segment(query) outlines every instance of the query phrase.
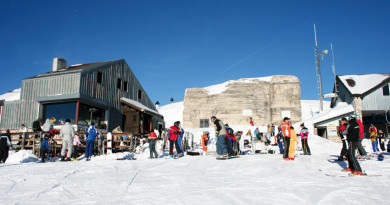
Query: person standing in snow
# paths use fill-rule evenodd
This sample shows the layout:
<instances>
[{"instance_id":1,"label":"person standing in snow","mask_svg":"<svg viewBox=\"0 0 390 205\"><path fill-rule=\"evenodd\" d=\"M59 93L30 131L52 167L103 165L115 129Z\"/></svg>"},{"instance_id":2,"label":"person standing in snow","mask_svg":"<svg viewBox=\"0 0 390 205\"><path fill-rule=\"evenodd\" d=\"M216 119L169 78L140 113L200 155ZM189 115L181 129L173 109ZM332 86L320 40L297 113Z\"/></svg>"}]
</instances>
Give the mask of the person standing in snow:
<instances>
[{"instance_id":1,"label":"person standing in snow","mask_svg":"<svg viewBox=\"0 0 390 205\"><path fill-rule=\"evenodd\" d=\"M50 155L50 149L49 144L47 138L48 140L48 136L46 135L44 135L44 137L42 141L40 146L41 162L44 163L45 161L45 153L47 156L48 159Z\"/></svg>"},{"instance_id":2,"label":"person standing in snow","mask_svg":"<svg viewBox=\"0 0 390 205\"><path fill-rule=\"evenodd\" d=\"M179 146L177 141L178 137L181 133L181 131L179 127L179 123L177 122L175 122L173 126L170 127L169 132L170 150L169 148L170 156L172 159L173 157L173 149L174 145L175 145L178 156L182 156L181 150Z\"/></svg>"},{"instance_id":3,"label":"person standing in snow","mask_svg":"<svg viewBox=\"0 0 390 205\"><path fill-rule=\"evenodd\" d=\"M377 136L378 138L377 130L376 128L372 123L369 129L370 135L370 136L372 143L373 154L374 152L376 155L378 151L379 153L378 143Z\"/></svg>"},{"instance_id":4,"label":"person standing in snow","mask_svg":"<svg viewBox=\"0 0 390 205\"><path fill-rule=\"evenodd\" d=\"M9 153L9 148L12 146L10 138L10 131L8 130L7 129L6 133L2 133L0 137L0 163L5 163L8 157Z\"/></svg>"},{"instance_id":5,"label":"person standing in snow","mask_svg":"<svg viewBox=\"0 0 390 205\"><path fill-rule=\"evenodd\" d=\"M289 151L290 143L291 133L290 126L290 118L286 117L285 117L282 124L281 123L281 128L283 136L284 144L284 154L283 156L284 160L288 160Z\"/></svg>"},{"instance_id":6,"label":"person standing in snow","mask_svg":"<svg viewBox=\"0 0 390 205\"><path fill-rule=\"evenodd\" d=\"M79 158L78 157L78 152L80 145L81 147L80 137L79 139L79 134L77 131L73 139L73 154L72 158L75 159Z\"/></svg>"},{"instance_id":7,"label":"person standing in snow","mask_svg":"<svg viewBox=\"0 0 390 205\"><path fill-rule=\"evenodd\" d=\"M356 116L354 115L359 126L359 134L360 138L358 138L357 144L357 148L362 158L367 158L367 153L362 145L362 141L364 138L364 125L363 125L361 120L359 116Z\"/></svg>"},{"instance_id":8,"label":"person standing in snow","mask_svg":"<svg viewBox=\"0 0 390 205\"><path fill-rule=\"evenodd\" d=\"M207 154L207 148L209 136L208 137L209 133L208 131L204 131L202 137L202 142L201 142L203 149L203 156L206 156Z\"/></svg>"},{"instance_id":9,"label":"person standing in snow","mask_svg":"<svg viewBox=\"0 0 390 205\"><path fill-rule=\"evenodd\" d=\"M94 123L91 123L91 125L88 129L87 133L87 142L85 151L85 155L86 161L90 161L91 157L93 153L93 150L95 138L97 135L97 130L95 128Z\"/></svg>"},{"instance_id":10,"label":"person standing in snow","mask_svg":"<svg viewBox=\"0 0 390 205\"><path fill-rule=\"evenodd\" d=\"M277 142L280 152L280 154L284 154L284 149L283 145L284 139L283 133L280 127L278 127L278 133L276 137L277 137Z\"/></svg>"},{"instance_id":11,"label":"person standing in snow","mask_svg":"<svg viewBox=\"0 0 390 205\"><path fill-rule=\"evenodd\" d=\"M290 144L288 158L290 160L294 160L295 158L295 149L296 143L300 142L299 141L296 134L294 127L291 126L290 129L291 133Z\"/></svg>"},{"instance_id":12,"label":"person standing in snow","mask_svg":"<svg viewBox=\"0 0 390 205\"><path fill-rule=\"evenodd\" d=\"M343 161L347 154L347 149L348 149L346 137L347 133L347 131L346 129L348 125L347 120L345 117L343 117L340 122L339 131L339 135L342 141L343 145L340 155L338 159L339 161Z\"/></svg>"},{"instance_id":13,"label":"person standing in snow","mask_svg":"<svg viewBox=\"0 0 390 205\"><path fill-rule=\"evenodd\" d=\"M236 154L236 155L240 155L241 154L241 150L243 150L243 140L241 140L241 137L243 133L242 131L237 131L237 133L236 131L234 135L236 139L236 140L233 145L233 149Z\"/></svg>"},{"instance_id":14,"label":"person standing in snow","mask_svg":"<svg viewBox=\"0 0 390 205\"><path fill-rule=\"evenodd\" d=\"M75 134L73 127L70 124L71 120L70 119L66 119L66 123L62 126L60 130L60 134L62 138L62 149L61 151L62 161L71 161L72 152L73 144L73 137ZM67 157L65 160L66 150L67 148L68 150Z\"/></svg>"},{"instance_id":15,"label":"person standing in snow","mask_svg":"<svg viewBox=\"0 0 390 205\"><path fill-rule=\"evenodd\" d=\"M152 131L151 133L150 131L148 138L149 142L150 158L151 159L153 159L153 153L155 156L155 158L158 158L158 155L155 148L157 137L156 133Z\"/></svg>"},{"instance_id":16,"label":"person standing in snow","mask_svg":"<svg viewBox=\"0 0 390 205\"><path fill-rule=\"evenodd\" d=\"M347 127L347 133L348 149L347 154L348 164L348 168L344 171L351 171L353 175L363 175L362 170L358 161L356 160L355 153L359 139L359 134L360 130L359 129L359 125L356 120L356 116L352 115L349 121L349 125Z\"/></svg>"},{"instance_id":17,"label":"person standing in snow","mask_svg":"<svg viewBox=\"0 0 390 205\"><path fill-rule=\"evenodd\" d=\"M218 157L228 157L228 152L227 147L225 143L225 139L227 134L226 131L226 129L223 122L215 117L216 116L212 116L211 119L211 120L214 124L215 131L215 135L217 139L216 146L216 150Z\"/></svg>"},{"instance_id":18,"label":"person standing in snow","mask_svg":"<svg viewBox=\"0 0 390 205\"><path fill-rule=\"evenodd\" d=\"M177 144L178 144L182 154L183 153L184 153L183 147L182 144L182 139L185 132L184 131L184 130L181 125L180 121L176 121L178 122L181 133L182 134L178 135Z\"/></svg>"},{"instance_id":19,"label":"person standing in snow","mask_svg":"<svg viewBox=\"0 0 390 205\"><path fill-rule=\"evenodd\" d=\"M379 130L378 133L378 138L380 147L382 151L383 151L387 150L385 148L384 140L385 142L385 136L382 130ZM383 143L382 141L383 139Z\"/></svg>"},{"instance_id":20,"label":"person standing in snow","mask_svg":"<svg viewBox=\"0 0 390 205\"><path fill-rule=\"evenodd\" d=\"M254 126L254 123L251 116L250 119L250 125L253 126Z\"/></svg>"},{"instance_id":21,"label":"person standing in snow","mask_svg":"<svg viewBox=\"0 0 390 205\"><path fill-rule=\"evenodd\" d=\"M311 155L310 149L308 145L308 137L309 133L308 129L304 126L304 123L303 123L300 125L301 129L299 136L301 137L302 147L304 155Z\"/></svg>"}]
</instances>

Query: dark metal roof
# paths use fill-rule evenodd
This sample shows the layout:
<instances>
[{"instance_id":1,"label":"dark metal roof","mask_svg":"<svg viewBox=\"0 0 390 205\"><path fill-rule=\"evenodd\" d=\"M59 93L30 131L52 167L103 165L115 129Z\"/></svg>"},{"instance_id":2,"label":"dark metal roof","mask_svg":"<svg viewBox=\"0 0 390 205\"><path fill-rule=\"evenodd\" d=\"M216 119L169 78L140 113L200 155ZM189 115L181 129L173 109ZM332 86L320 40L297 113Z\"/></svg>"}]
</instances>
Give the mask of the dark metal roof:
<instances>
[{"instance_id":1,"label":"dark metal roof","mask_svg":"<svg viewBox=\"0 0 390 205\"><path fill-rule=\"evenodd\" d=\"M70 66L64 69L63 69L56 71L52 71L34 76L26 79L32 79L36 78L53 76L67 74L81 72L88 72L92 70L96 69L109 64L115 63L119 61L124 61L124 59L119 59L121 60L115 60L99 62L83 64L78 65L74 66Z\"/></svg>"}]
</instances>

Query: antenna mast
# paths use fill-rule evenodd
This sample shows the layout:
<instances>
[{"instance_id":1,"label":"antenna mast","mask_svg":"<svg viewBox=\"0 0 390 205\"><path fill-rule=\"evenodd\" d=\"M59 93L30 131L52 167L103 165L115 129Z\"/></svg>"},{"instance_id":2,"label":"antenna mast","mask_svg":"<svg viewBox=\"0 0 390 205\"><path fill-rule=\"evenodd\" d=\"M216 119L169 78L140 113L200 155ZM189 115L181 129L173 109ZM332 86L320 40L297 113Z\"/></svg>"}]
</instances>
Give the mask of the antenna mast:
<instances>
[{"instance_id":1,"label":"antenna mast","mask_svg":"<svg viewBox=\"0 0 390 205\"><path fill-rule=\"evenodd\" d=\"M335 61L333 47L332 42L331 44L332 57L333 61L332 68L334 76L335 83L334 87L335 85L335 92L337 95L338 91L336 80L335 64Z\"/></svg>"},{"instance_id":2,"label":"antenna mast","mask_svg":"<svg viewBox=\"0 0 390 205\"><path fill-rule=\"evenodd\" d=\"M322 52L318 50L318 44L317 42L316 27L314 23L314 28L315 42L316 46L315 47L316 67L317 77L317 84L319 92L320 107L320 111L323 111L323 99L322 86L322 82L320 68L320 60L319 53L325 54L325 52Z\"/></svg>"}]
</instances>

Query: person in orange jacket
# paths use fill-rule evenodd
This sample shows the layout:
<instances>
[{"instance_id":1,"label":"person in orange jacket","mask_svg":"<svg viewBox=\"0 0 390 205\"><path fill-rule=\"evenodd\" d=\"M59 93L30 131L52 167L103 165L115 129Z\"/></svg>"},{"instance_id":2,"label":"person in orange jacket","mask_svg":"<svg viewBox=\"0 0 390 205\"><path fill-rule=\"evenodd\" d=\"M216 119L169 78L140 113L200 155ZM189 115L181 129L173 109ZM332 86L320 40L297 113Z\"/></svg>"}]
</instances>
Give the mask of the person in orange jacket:
<instances>
[{"instance_id":1,"label":"person in orange jacket","mask_svg":"<svg viewBox=\"0 0 390 205\"><path fill-rule=\"evenodd\" d=\"M203 152L203 156L206 156L207 154L207 146L209 142L209 133L210 132L206 131L204 133L203 131L202 140Z\"/></svg>"},{"instance_id":2,"label":"person in orange jacket","mask_svg":"<svg viewBox=\"0 0 390 205\"><path fill-rule=\"evenodd\" d=\"M295 156L295 147L296 143L300 142L299 141L295 131L293 127L291 125L290 129L291 133L290 143L289 152L289 158L287 159L292 160L294 160Z\"/></svg>"},{"instance_id":3,"label":"person in orange jacket","mask_svg":"<svg viewBox=\"0 0 390 205\"><path fill-rule=\"evenodd\" d=\"M286 117L283 119L283 123L280 126L282 131L284 144L285 145L284 149L284 153L283 156L284 160L288 160L289 156L289 151L290 143L291 133L290 126L291 126L290 122L290 118Z\"/></svg>"}]
</instances>

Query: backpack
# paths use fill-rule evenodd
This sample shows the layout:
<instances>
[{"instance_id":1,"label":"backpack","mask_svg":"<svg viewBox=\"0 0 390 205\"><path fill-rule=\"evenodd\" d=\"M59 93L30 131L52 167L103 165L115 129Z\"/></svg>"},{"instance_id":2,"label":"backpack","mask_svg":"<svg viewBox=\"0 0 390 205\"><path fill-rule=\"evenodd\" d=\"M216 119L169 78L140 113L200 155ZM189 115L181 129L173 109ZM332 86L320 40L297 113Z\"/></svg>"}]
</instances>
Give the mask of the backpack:
<instances>
[{"instance_id":1,"label":"backpack","mask_svg":"<svg viewBox=\"0 0 390 205\"><path fill-rule=\"evenodd\" d=\"M231 135L235 134L234 133L234 130L231 128L227 128L227 133Z\"/></svg>"}]
</instances>

